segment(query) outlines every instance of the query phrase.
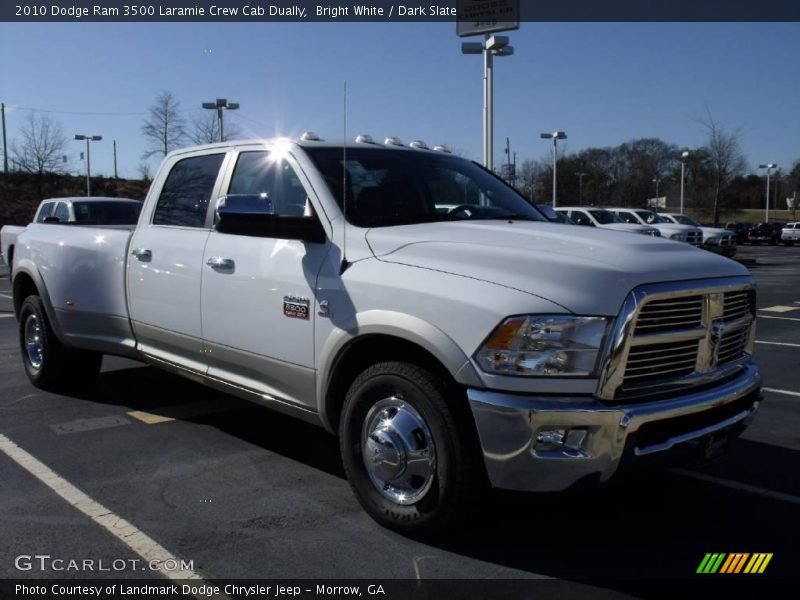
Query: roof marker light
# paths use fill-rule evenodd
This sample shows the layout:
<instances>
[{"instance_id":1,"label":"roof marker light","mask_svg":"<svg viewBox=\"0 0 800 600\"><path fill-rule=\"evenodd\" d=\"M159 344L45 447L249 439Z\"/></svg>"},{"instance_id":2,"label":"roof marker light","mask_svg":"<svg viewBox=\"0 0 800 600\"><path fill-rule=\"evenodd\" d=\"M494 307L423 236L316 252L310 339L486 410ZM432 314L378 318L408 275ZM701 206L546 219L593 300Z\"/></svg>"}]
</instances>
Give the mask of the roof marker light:
<instances>
[{"instance_id":1,"label":"roof marker light","mask_svg":"<svg viewBox=\"0 0 800 600\"><path fill-rule=\"evenodd\" d=\"M371 135L365 134L360 134L355 139L356 143L374 144L375 143Z\"/></svg>"},{"instance_id":2,"label":"roof marker light","mask_svg":"<svg viewBox=\"0 0 800 600\"><path fill-rule=\"evenodd\" d=\"M429 149L427 145L424 141L420 140L414 140L410 142L409 146L413 148L420 149Z\"/></svg>"},{"instance_id":3,"label":"roof marker light","mask_svg":"<svg viewBox=\"0 0 800 600\"><path fill-rule=\"evenodd\" d=\"M451 150L446 146L441 144L439 145L434 146L434 150L437 151L450 154Z\"/></svg>"},{"instance_id":4,"label":"roof marker light","mask_svg":"<svg viewBox=\"0 0 800 600\"><path fill-rule=\"evenodd\" d=\"M317 134L311 131L307 131L302 134L300 139L304 141L323 141Z\"/></svg>"},{"instance_id":5,"label":"roof marker light","mask_svg":"<svg viewBox=\"0 0 800 600\"><path fill-rule=\"evenodd\" d=\"M393 136L385 137L384 144L387 145L404 146L402 140L398 137Z\"/></svg>"}]
</instances>

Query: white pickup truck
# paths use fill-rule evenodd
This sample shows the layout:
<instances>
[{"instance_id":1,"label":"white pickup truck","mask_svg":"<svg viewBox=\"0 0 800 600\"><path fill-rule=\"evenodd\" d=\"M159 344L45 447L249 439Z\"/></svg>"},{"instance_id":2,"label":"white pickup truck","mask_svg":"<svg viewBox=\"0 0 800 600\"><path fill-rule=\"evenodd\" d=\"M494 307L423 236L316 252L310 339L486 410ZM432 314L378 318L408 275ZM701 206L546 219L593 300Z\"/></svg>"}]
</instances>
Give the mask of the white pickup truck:
<instances>
[{"instance_id":1,"label":"white pickup truck","mask_svg":"<svg viewBox=\"0 0 800 600\"><path fill-rule=\"evenodd\" d=\"M69 223L83 225L106 225L110 226L125 225L131 225L137 222L142 203L133 199L113 197L66 197L45 199L41 202L33 218L33 223ZM13 259L17 237L26 228L21 226L5 225L0 230L0 257L10 268Z\"/></svg>"},{"instance_id":2,"label":"white pickup truck","mask_svg":"<svg viewBox=\"0 0 800 600\"><path fill-rule=\"evenodd\" d=\"M24 367L34 385L48 388L86 383L98 374L103 353L135 358L309 421L339 435L342 458L352 489L365 510L379 523L406 533L428 533L453 523L481 505L479 492L487 486L530 491L555 491L609 479L622 466L685 450L709 459L746 425L759 406L761 378L753 361L755 290L751 275L737 263L686 245L648 236L552 224L505 182L475 163L441 152L365 142L345 146L305 137L302 141L265 140L205 146L169 154L155 178L135 230L33 224L20 234L13 269L13 295Z\"/></svg>"}]
</instances>

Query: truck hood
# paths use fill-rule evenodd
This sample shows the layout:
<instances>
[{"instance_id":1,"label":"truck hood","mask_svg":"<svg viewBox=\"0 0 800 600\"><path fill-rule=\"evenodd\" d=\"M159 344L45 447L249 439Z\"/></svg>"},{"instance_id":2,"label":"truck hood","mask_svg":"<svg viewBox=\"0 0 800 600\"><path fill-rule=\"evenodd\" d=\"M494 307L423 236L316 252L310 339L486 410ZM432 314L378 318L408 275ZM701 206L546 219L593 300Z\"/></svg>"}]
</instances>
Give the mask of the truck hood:
<instances>
[{"instance_id":1,"label":"truck hood","mask_svg":"<svg viewBox=\"0 0 800 600\"><path fill-rule=\"evenodd\" d=\"M747 270L736 262L690 246L652 237L592 228L517 221L480 221L421 224L371 229L366 233L366 239L373 253L379 260L439 271L471 278L529 293L556 303L576 314L609 316L617 314L626 295L641 284L681 280L748 275Z\"/></svg>"},{"instance_id":2,"label":"truck hood","mask_svg":"<svg viewBox=\"0 0 800 600\"><path fill-rule=\"evenodd\" d=\"M627 223L609 223L599 225L600 228L605 229L621 231L632 233L640 233L640 234L648 232L654 228L649 226Z\"/></svg>"}]
</instances>

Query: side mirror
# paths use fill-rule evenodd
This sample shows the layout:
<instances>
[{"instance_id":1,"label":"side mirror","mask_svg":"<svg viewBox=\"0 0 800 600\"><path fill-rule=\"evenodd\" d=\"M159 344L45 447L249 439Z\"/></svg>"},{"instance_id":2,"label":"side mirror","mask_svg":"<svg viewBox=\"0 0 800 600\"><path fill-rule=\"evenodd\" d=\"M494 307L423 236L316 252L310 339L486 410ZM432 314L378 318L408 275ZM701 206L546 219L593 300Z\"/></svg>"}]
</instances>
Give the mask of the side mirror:
<instances>
[{"instance_id":1,"label":"side mirror","mask_svg":"<svg viewBox=\"0 0 800 600\"><path fill-rule=\"evenodd\" d=\"M577 225L582 226L594 226L594 225L588 218L584 217L578 217L575 222Z\"/></svg>"},{"instance_id":2,"label":"side mirror","mask_svg":"<svg viewBox=\"0 0 800 600\"><path fill-rule=\"evenodd\" d=\"M267 194L232 194L220 198L217 202L215 214L215 227L218 232L234 235L283 239L294 239L310 243L324 243L326 239L325 232L316 216L285 216L275 214L272 203Z\"/></svg>"}]
</instances>

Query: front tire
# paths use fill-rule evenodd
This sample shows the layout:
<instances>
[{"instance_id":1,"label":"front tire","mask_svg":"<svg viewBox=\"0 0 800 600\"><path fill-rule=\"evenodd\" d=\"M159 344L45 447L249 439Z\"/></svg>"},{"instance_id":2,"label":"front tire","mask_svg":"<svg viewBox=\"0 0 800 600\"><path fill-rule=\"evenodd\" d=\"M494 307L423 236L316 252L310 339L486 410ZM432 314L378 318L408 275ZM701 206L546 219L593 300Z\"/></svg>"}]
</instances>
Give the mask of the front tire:
<instances>
[{"instance_id":1,"label":"front tire","mask_svg":"<svg viewBox=\"0 0 800 600\"><path fill-rule=\"evenodd\" d=\"M94 382L102 366L102 354L68 347L61 343L53 331L39 296L31 295L23 301L19 315L19 336L21 353L26 374L33 385L39 388L53 391L68 388L87 386Z\"/></svg>"},{"instance_id":2,"label":"front tire","mask_svg":"<svg viewBox=\"0 0 800 600\"><path fill-rule=\"evenodd\" d=\"M346 396L339 428L341 454L349 482L359 502L369 515L381 525L408 535L432 535L458 522L477 502L477 495L482 489L474 441L474 426L457 406L450 407L446 399L453 393L443 380L417 365L395 361L378 363L366 369L355 379Z\"/></svg>"}]
</instances>

